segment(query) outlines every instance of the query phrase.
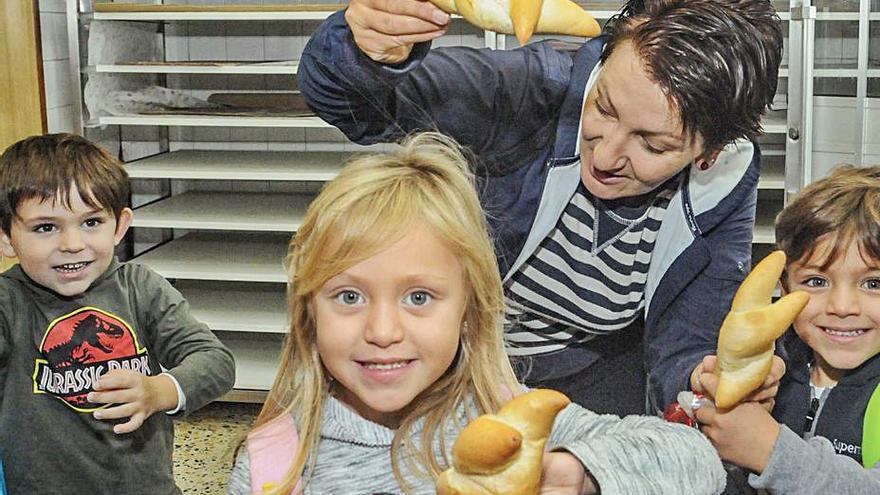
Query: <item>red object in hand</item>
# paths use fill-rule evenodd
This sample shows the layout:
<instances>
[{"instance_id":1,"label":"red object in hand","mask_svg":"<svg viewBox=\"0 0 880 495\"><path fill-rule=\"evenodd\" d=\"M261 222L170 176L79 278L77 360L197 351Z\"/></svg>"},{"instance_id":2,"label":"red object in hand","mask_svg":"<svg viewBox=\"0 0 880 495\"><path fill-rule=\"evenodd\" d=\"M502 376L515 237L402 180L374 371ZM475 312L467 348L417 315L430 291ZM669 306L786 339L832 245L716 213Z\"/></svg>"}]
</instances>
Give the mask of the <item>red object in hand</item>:
<instances>
[{"instance_id":1,"label":"red object in hand","mask_svg":"<svg viewBox=\"0 0 880 495\"><path fill-rule=\"evenodd\" d=\"M678 400L669 405L664 411L664 418L668 421L684 424L692 427L699 428L699 424L695 417L695 411L704 405L711 404L709 400L704 398L704 395L697 392L684 391L679 393L677 397Z\"/></svg>"},{"instance_id":2,"label":"red object in hand","mask_svg":"<svg viewBox=\"0 0 880 495\"><path fill-rule=\"evenodd\" d=\"M669 405L664 411L663 417L666 421L684 424L691 427L697 427L697 423L696 420L690 417L685 410L677 401Z\"/></svg>"}]
</instances>

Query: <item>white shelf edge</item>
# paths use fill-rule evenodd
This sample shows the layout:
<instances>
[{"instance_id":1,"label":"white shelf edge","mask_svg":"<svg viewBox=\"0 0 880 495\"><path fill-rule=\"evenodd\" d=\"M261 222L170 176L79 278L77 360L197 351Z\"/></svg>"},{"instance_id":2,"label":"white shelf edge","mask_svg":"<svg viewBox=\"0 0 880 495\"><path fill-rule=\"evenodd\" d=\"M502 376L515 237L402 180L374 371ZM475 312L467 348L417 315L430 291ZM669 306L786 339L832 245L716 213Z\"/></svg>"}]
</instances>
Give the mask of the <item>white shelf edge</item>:
<instances>
[{"instance_id":1,"label":"white shelf edge","mask_svg":"<svg viewBox=\"0 0 880 495\"><path fill-rule=\"evenodd\" d=\"M229 231L293 233L298 229L310 202L314 199L314 195L307 194L236 192L220 191L211 192L201 191L187 191L134 209L132 227L163 228L194 230L220 230Z\"/></svg>"},{"instance_id":2,"label":"white shelf edge","mask_svg":"<svg viewBox=\"0 0 880 495\"><path fill-rule=\"evenodd\" d=\"M771 115L769 116L765 116L762 122L764 134L785 134L789 130L784 116Z\"/></svg>"},{"instance_id":3,"label":"white shelf edge","mask_svg":"<svg viewBox=\"0 0 880 495\"><path fill-rule=\"evenodd\" d=\"M182 115L121 115L119 116L104 116L96 118L94 125L100 126L109 125L174 126L238 127L270 127L293 128L332 128L332 126L316 116L302 117L256 117L232 116Z\"/></svg>"},{"instance_id":4,"label":"white shelf edge","mask_svg":"<svg viewBox=\"0 0 880 495\"><path fill-rule=\"evenodd\" d=\"M262 282L287 283L287 277L283 265L283 260L286 255L288 236L272 236L271 240L265 235L261 236L223 235L213 235L195 232L182 236L134 258L134 262L145 264L166 278L174 279L243 282Z\"/></svg>"},{"instance_id":5,"label":"white shelf edge","mask_svg":"<svg viewBox=\"0 0 880 495\"><path fill-rule=\"evenodd\" d=\"M93 19L98 20L154 21L216 21L231 20L254 21L278 21L301 20L323 20L332 15L335 11L305 11L301 12L97 12L93 13Z\"/></svg>"},{"instance_id":6,"label":"white shelf edge","mask_svg":"<svg viewBox=\"0 0 880 495\"><path fill-rule=\"evenodd\" d=\"M215 331L276 334L283 334L287 332L288 326L285 285L281 284L266 284L230 287L230 283L213 284L202 282L179 282L175 286L190 303L192 315Z\"/></svg>"},{"instance_id":7,"label":"white shelf edge","mask_svg":"<svg viewBox=\"0 0 880 495\"><path fill-rule=\"evenodd\" d=\"M785 186L784 176L783 178L776 177L763 178L759 178L758 189L763 190L783 190Z\"/></svg>"},{"instance_id":8,"label":"white shelf edge","mask_svg":"<svg viewBox=\"0 0 880 495\"><path fill-rule=\"evenodd\" d=\"M338 151L248 151L226 150L177 150L132 161L125 164L129 177L139 179L239 180L266 181L326 182L336 177L344 164L351 158L354 152Z\"/></svg>"},{"instance_id":9,"label":"white shelf edge","mask_svg":"<svg viewBox=\"0 0 880 495\"><path fill-rule=\"evenodd\" d=\"M298 64L276 65L246 64L212 65L199 66L193 65L144 64L99 64L94 66L94 70L99 73L153 73L176 74L269 74L292 75L297 74Z\"/></svg>"},{"instance_id":10,"label":"white shelf edge","mask_svg":"<svg viewBox=\"0 0 880 495\"><path fill-rule=\"evenodd\" d=\"M816 21L859 21L859 12L828 12L818 11L816 14ZM876 21L880 20L880 13L873 12L869 14L869 21Z\"/></svg>"}]
</instances>

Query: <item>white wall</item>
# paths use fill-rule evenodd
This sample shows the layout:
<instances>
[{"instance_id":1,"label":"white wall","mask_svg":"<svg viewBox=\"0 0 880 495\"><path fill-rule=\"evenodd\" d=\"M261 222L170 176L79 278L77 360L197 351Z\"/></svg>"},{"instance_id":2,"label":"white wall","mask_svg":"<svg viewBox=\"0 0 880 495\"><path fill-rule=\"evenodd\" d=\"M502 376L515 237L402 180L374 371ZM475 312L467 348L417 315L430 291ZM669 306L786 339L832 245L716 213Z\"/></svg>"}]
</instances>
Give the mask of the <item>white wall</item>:
<instances>
[{"instance_id":1,"label":"white wall","mask_svg":"<svg viewBox=\"0 0 880 495\"><path fill-rule=\"evenodd\" d=\"M48 132L72 132L74 128L73 103L74 93L71 84L64 0L39 0L40 23L46 102Z\"/></svg>"}]
</instances>

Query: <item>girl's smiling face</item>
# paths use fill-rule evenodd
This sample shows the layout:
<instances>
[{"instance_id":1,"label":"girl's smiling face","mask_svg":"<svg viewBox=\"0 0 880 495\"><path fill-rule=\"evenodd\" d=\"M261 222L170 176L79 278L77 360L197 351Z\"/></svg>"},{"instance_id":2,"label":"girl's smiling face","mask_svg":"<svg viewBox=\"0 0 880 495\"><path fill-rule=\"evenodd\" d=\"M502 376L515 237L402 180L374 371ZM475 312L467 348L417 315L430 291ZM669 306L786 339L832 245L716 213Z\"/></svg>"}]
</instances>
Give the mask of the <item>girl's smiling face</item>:
<instances>
[{"instance_id":1,"label":"girl's smiling face","mask_svg":"<svg viewBox=\"0 0 880 495\"><path fill-rule=\"evenodd\" d=\"M834 244L833 239L820 239L811 259L794 261L787 268L786 281L788 290L804 290L810 294L810 301L794 322L795 329L801 339L813 349L816 360L817 370L820 376L835 382L847 371L856 368L880 352L880 261L863 258L858 242L850 242L845 253L841 253L826 269L822 267L830 249Z\"/></svg>"},{"instance_id":2,"label":"girl's smiling face","mask_svg":"<svg viewBox=\"0 0 880 495\"><path fill-rule=\"evenodd\" d=\"M452 363L458 350L467 299L464 271L455 254L427 228L417 225L398 241L371 257L353 266L327 281L313 298L318 350L322 363L338 384L337 396L364 417L394 429L406 413L411 402L445 373Z\"/></svg>"}]
</instances>

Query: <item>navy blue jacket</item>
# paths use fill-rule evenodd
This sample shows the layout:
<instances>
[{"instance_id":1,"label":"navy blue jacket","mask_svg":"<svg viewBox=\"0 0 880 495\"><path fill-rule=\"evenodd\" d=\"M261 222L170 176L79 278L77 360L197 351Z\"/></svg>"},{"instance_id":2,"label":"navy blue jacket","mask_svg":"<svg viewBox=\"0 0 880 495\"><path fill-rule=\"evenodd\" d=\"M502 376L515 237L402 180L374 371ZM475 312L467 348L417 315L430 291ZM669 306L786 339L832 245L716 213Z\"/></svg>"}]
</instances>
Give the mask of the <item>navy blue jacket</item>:
<instances>
[{"instance_id":1,"label":"navy blue jacket","mask_svg":"<svg viewBox=\"0 0 880 495\"><path fill-rule=\"evenodd\" d=\"M475 152L474 170L495 243L502 275L507 278L524 263L553 228L580 180L580 165L577 147L584 94L600 70L598 60L605 40L597 37L573 50L558 42L544 41L510 51L453 47L430 49L428 43L415 45L408 60L398 65L382 65L371 60L358 49L340 11L326 20L311 38L303 54L298 71L299 86L310 107L326 121L342 130L350 140L363 144L393 141L414 130L440 130ZM691 166L670 204L656 242L646 283L645 350L649 396L655 409L675 400L676 393L687 388L689 374L705 354L715 354L718 331L737 287L749 270L760 158L756 145L740 140L726 147L713 167L705 172Z\"/></svg>"},{"instance_id":2,"label":"navy blue jacket","mask_svg":"<svg viewBox=\"0 0 880 495\"><path fill-rule=\"evenodd\" d=\"M841 378L837 385L830 390L815 420L815 434L827 438L832 444L839 455L844 455L852 458L861 464L862 460L861 449L864 418L870 397L880 382L880 355L876 355ZM786 425L798 435L803 436L805 429L805 421L811 400L810 379L808 365L814 353L797 335L794 330L790 330L782 340L782 354L786 358L787 371L780 384L773 415L780 422Z\"/></svg>"}]
</instances>

